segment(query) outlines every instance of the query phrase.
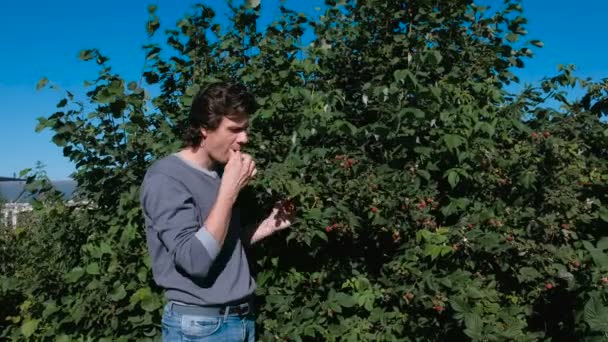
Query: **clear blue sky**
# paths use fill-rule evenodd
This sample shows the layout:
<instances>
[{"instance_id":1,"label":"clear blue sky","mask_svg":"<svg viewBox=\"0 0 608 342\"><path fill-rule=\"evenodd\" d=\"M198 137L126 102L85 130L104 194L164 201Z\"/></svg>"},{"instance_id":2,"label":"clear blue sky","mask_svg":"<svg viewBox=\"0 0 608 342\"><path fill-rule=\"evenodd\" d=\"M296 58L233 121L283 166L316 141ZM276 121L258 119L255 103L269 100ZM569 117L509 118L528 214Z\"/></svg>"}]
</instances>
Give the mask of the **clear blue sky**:
<instances>
[{"instance_id":1,"label":"clear blue sky","mask_svg":"<svg viewBox=\"0 0 608 342\"><path fill-rule=\"evenodd\" d=\"M36 83L44 76L64 89L78 92L82 87L82 81L96 77L96 68L77 59L80 49L97 48L110 59L110 63L116 72L131 80L138 79L144 59L141 46L147 42L145 26L148 17L147 4L157 4L162 29L172 27L190 8L194 1L172 1L166 0L132 1L125 0L87 1L63 0L47 1L33 0L29 1L0 1L0 146L0 176L10 176L41 161L46 165L46 171L53 180L66 179L75 169L62 155L61 149L50 142L51 132L35 133L36 117L52 115L61 94L51 90L35 91ZM608 77L608 45L604 42L608 33L608 28L605 24L605 15L608 11L608 2L601 0L581 0L574 3L563 0L548 1L528 0L523 3L525 16L528 20L526 39L538 39L544 42L544 49L534 49L535 58L526 60L526 67L516 73L525 82L534 82L545 76L554 74L558 64L576 64L579 75L596 79ZM287 1L289 7L312 14L315 6L321 6L323 0ZM263 21L267 22L278 13L278 0L261 0ZM220 14L229 12L222 0L201 2L212 3ZM485 0L480 3L501 5L502 0Z\"/></svg>"}]
</instances>

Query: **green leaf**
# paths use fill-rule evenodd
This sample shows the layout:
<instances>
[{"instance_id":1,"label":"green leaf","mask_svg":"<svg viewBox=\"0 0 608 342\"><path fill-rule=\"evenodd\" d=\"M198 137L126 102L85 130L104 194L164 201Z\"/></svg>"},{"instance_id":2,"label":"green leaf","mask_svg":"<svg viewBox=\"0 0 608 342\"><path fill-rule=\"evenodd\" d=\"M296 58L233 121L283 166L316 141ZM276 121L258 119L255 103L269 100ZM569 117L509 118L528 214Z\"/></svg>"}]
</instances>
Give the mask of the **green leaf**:
<instances>
[{"instance_id":1,"label":"green leaf","mask_svg":"<svg viewBox=\"0 0 608 342\"><path fill-rule=\"evenodd\" d=\"M154 311L158 309L162 306L162 304L156 295L151 294L147 296L140 302L140 305L144 311L150 312Z\"/></svg>"},{"instance_id":2,"label":"green leaf","mask_svg":"<svg viewBox=\"0 0 608 342\"><path fill-rule=\"evenodd\" d=\"M603 236L598 242L596 246L598 248L596 249L603 250L601 251L608 249L608 238L607 236Z\"/></svg>"},{"instance_id":3,"label":"green leaf","mask_svg":"<svg viewBox=\"0 0 608 342\"><path fill-rule=\"evenodd\" d=\"M351 296L347 294L342 292L339 292L335 294L335 299L340 306L344 307L349 308L353 306L357 303L355 299Z\"/></svg>"},{"instance_id":4,"label":"green leaf","mask_svg":"<svg viewBox=\"0 0 608 342\"><path fill-rule=\"evenodd\" d=\"M597 331L604 332L604 333L608 332L608 308L603 305L600 299L596 296L592 296L586 304L584 308L584 319L591 329Z\"/></svg>"},{"instance_id":5,"label":"green leaf","mask_svg":"<svg viewBox=\"0 0 608 342\"><path fill-rule=\"evenodd\" d=\"M64 276L66 282L71 283L78 281L82 275L84 275L85 272L83 268L81 267L75 267L68 273Z\"/></svg>"},{"instance_id":6,"label":"green leaf","mask_svg":"<svg viewBox=\"0 0 608 342\"><path fill-rule=\"evenodd\" d=\"M450 134L448 134L444 136L444 140L448 149L452 150L463 144L465 140L462 136Z\"/></svg>"},{"instance_id":7,"label":"green leaf","mask_svg":"<svg viewBox=\"0 0 608 342\"><path fill-rule=\"evenodd\" d=\"M31 320L29 320L25 321L23 325L21 327L21 332L25 337L29 337L33 335L36 330L38 326L39 320L35 319Z\"/></svg>"},{"instance_id":8,"label":"green leaf","mask_svg":"<svg viewBox=\"0 0 608 342\"><path fill-rule=\"evenodd\" d=\"M527 171L522 174L519 179L520 185L521 183L524 187L524 188L528 189L532 188L533 185L536 180L536 178L535 174L529 171Z\"/></svg>"},{"instance_id":9,"label":"green leaf","mask_svg":"<svg viewBox=\"0 0 608 342\"><path fill-rule=\"evenodd\" d=\"M88 274L95 275L100 274L99 270L99 266L98 263L94 262L86 266L86 273Z\"/></svg>"},{"instance_id":10,"label":"green leaf","mask_svg":"<svg viewBox=\"0 0 608 342\"><path fill-rule=\"evenodd\" d=\"M474 339L479 339L483 338L483 323L480 316L474 313L468 313L464 315L464 319L466 328L464 331L466 335Z\"/></svg>"},{"instance_id":11,"label":"green leaf","mask_svg":"<svg viewBox=\"0 0 608 342\"><path fill-rule=\"evenodd\" d=\"M127 293L123 285L119 285L121 286L115 288L114 290L110 295L110 299L113 301L118 301L126 297Z\"/></svg>"},{"instance_id":12,"label":"green leaf","mask_svg":"<svg viewBox=\"0 0 608 342\"><path fill-rule=\"evenodd\" d=\"M520 282L525 282L535 280L541 277L540 273L535 269L531 267L522 267L519 271L518 278Z\"/></svg>"},{"instance_id":13,"label":"green leaf","mask_svg":"<svg viewBox=\"0 0 608 342\"><path fill-rule=\"evenodd\" d=\"M607 208L603 206L599 208L599 216L604 222L608 222L608 208Z\"/></svg>"},{"instance_id":14,"label":"green leaf","mask_svg":"<svg viewBox=\"0 0 608 342\"><path fill-rule=\"evenodd\" d=\"M430 173L427 170L419 169L415 172L419 175L426 180L429 181L431 177Z\"/></svg>"},{"instance_id":15,"label":"green leaf","mask_svg":"<svg viewBox=\"0 0 608 342\"><path fill-rule=\"evenodd\" d=\"M457 184L458 184L460 179L460 175L456 171L452 170L448 172L448 182L452 188L455 188Z\"/></svg>"},{"instance_id":16,"label":"green leaf","mask_svg":"<svg viewBox=\"0 0 608 342\"><path fill-rule=\"evenodd\" d=\"M457 297L450 300L450 304L453 309L457 312L464 313L471 313L472 311L470 306L466 301L466 300L460 297Z\"/></svg>"}]
</instances>

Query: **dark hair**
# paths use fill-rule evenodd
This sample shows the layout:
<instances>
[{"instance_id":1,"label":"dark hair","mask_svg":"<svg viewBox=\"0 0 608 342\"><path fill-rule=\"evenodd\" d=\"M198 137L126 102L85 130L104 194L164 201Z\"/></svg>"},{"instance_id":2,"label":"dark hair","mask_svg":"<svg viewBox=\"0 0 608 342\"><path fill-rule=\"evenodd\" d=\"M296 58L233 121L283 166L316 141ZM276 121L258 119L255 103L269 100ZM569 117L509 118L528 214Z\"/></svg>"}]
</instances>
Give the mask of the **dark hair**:
<instances>
[{"instance_id":1,"label":"dark hair","mask_svg":"<svg viewBox=\"0 0 608 342\"><path fill-rule=\"evenodd\" d=\"M183 135L183 142L186 147L191 147L200 146L202 139L201 128L205 128L211 130L217 129L223 117L234 118L238 118L252 114L257 110L257 104L253 95L249 93L244 85L227 82L218 82L210 85L200 91L193 100L186 128Z\"/></svg>"}]
</instances>

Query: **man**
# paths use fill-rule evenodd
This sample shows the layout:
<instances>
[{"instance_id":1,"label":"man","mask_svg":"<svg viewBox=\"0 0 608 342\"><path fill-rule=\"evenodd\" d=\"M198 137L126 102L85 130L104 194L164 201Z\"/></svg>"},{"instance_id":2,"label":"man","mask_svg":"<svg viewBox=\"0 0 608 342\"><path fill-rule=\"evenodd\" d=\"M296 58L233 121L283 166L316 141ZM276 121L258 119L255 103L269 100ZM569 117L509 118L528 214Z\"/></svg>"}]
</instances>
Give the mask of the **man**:
<instances>
[{"instance_id":1,"label":"man","mask_svg":"<svg viewBox=\"0 0 608 342\"><path fill-rule=\"evenodd\" d=\"M239 193L256 173L255 163L250 155L240 151L247 142L248 116L256 110L255 100L242 85L227 83L216 83L203 90L194 98L189 117L189 125L184 135L184 149L155 162L147 172L142 185L141 200L146 226L147 240L155 282L164 290L168 302L164 309L162 321L163 337L164 341L254 341L255 335L253 299L255 282L251 275L243 245L252 244L290 225L292 215L285 215L284 207L276 205L270 215L250 235L242 229L238 209L234 206Z\"/></svg>"}]
</instances>

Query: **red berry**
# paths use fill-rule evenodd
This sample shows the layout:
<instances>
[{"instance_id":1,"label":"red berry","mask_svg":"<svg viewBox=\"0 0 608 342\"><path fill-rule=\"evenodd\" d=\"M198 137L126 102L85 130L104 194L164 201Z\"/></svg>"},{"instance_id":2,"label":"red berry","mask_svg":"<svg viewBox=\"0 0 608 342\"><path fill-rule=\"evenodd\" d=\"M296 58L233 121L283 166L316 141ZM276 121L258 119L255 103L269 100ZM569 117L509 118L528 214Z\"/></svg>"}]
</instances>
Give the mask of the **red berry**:
<instances>
[{"instance_id":1,"label":"red berry","mask_svg":"<svg viewBox=\"0 0 608 342\"><path fill-rule=\"evenodd\" d=\"M370 209L372 213L374 213L378 212L378 209L375 207L371 207L371 209Z\"/></svg>"},{"instance_id":2,"label":"red berry","mask_svg":"<svg viewBox=\"0 0 608 342\"><path fill-rule=\"evenodd\" d=\"M515 238L511 235L508 235L506 238L507 241L511 241Z\"/></svg>"},{"instance_id":3,"label":"red berry","mask_svg":"<svg viewBox=\"0 0 608 342\"><path fill-rule=\"evenodd\" d=\"M466 225L468 226L467 227L470 229L474 228L475 225L471 223L470 223Z\"/></svg>"},{"instance_id":4,"label":"red berry","mask_svg":"<svg viewBox=\"0 0 608 342\"><path fill-rule=\"evenodd\" d=\"M602 277L601 280L602 283L604 284L608 284L608 277Z\"/></svg>"},{"instance_id":5,"label":"red berry","mask_svg":"<svg viewBox=\"0 0 608 342\"><path fill-rule=\"evenodd\" d=\"M581 267L580 266L580 262L576 260L573 262L573 266L577 268Z\"/></svg>"},{"instance_id":6,"label":"red berry","mask_svg":"<svg viewBox=\"0 0 608 342\"><path fill-rule=\"evenodd\" d=\"M443 307L439 305L436 305L432 308L436 311L440 313L445 309Z\"/></svg>"},{"instance_id":7,"label":"red berry","mask_svg":"<svg viewBox=\"0 0 608 342\"><path fill-rule=\"evenodd\" d=\"M533 132L532 131L531 136L533 139L537 139L538 138L538 134L535 132Z\"/></svg>"},{"instance_id":8,"label":"red berry","mask_svg":"<svg viewBox=\"0 0 608 342\"><path fill-rule=\"evenodd\" d=\"M328 231L328 233L332 231L333 227L332 229L332 226L327 226L325 229L327 233Z\"/></svg>"},{"instance_id":9,"label":"red berry","mask_svg":"<svg viewBox=\"0 0 608 342\"><path fill-rule=\"evenodd\" d=\"M404 203L402 206L401 204L401 209L404 210L408 209L407 208L407 207Z\"/></svg>"},{"instance_id":10,"label":"red berry","mask_svg":"<svg viewBox=\"0 0 608 342\"><path fill-rule=\"evenodd\" d=\"M569 229L569 224L565 223L562 223L561 225L562 229L567 230Z\"/></svg>"},{"instance_id":11,"label":"red berry","mask_svg":"<svg viewBox=\"0 0 608 342\"><path fill-rule=\"evenodd\" d=\"M409 292L405 294L405 298L408 300L412 300L414 297L414 295L410 292Z\"/></svg>"},{"instance_id":12,"label":"red berry","mask_svg":"<svg viewBox=\"0 0 608 342\"><path fill-rule=\"evenodd\" d=\"M426 207L426 202L422 201L418 204L418 208L421 210L425 209Z\"/></svg>"},{"instance_id":13,"label":"red berry","mask_svg":"<svg viewBox=\"0 0 608 342\"><path fill-rule=\"evenodd\" d=\"M544 131L543 134L544 137L547 138L551 135L550 134L548 131Z\"/></svg>"},{"instance_id":14,"label":"red berry","mask_svg":"<svg viewBox=\"0 0 608 342\"><path fill-rule=\"evenodd\" d=\"M545 287L547 290L551 290L554 286L553 284L549 282L550 283L546 283L545 286Z\"/></svg>"}]
</instances>

